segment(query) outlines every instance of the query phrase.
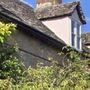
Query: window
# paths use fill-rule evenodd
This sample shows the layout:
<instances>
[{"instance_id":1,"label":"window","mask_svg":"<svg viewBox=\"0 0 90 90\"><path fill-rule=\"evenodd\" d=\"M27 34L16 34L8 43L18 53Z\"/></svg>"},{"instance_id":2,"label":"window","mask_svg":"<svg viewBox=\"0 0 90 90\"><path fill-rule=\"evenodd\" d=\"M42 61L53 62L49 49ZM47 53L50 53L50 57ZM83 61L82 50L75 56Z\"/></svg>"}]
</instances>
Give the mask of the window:
<instances>
[{"instance_id":1,"label":"window","mask_svg":"<svg viewBox=\"0 0 90 90\"><path fill-rule=\"evenodd\" d=\"M72 21L71 34L71 46L79 50L80 50L81 46L81 39L80 28L80 24L75 21Z\"/></svg>"},{"instance_id":2,"label":"window","mask_svg":"<svg viewBox=\"0 0 90 90\"><path fill-rule=\"evenodd\" d=\"M80 45L81 41L80 38L81 40L80 31L80 26L81 25L77 24L77 48L80 49Z\"/></svg>"},{"instance_id":3,"label":"window","mask_svg":"<svg viewBox=\"0 0 90 90\"><path fill-rule=\"evenodd\" d=\"M80 49L80 38L78 36L77 41L77 49Z\"/></svg>"},{"instance_id":4,"label":"window","mask_svg":"<svg viewBox=\"0 0 90 90\"><path fill-rule=\"evenodd\" d=\"M75 23L76 22L72 21L72 32L71 30L72 36L71 35L72 39L71 42L73 47L74 45L75 47Z\"/></svg>"}]
</instances>

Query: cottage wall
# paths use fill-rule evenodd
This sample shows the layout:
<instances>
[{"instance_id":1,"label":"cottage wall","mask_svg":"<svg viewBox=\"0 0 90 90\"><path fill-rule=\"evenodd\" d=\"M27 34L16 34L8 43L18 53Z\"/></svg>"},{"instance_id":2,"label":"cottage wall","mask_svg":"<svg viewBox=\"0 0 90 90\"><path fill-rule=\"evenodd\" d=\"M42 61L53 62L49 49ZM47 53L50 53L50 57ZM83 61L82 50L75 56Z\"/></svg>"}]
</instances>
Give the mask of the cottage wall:
<instances>
[{"instance_id":1,"label":"cottage wall","mask_svg":"<svg viewBox=\"0 0 90 90\"><path fill-rule=\"evenodd\" d=\"M39 62L43 62L45 66L46 65L50 65L51 63L52 62L48 61L48 59L53 58L53 60L58 60L61 64L61 56L57 54L61 52L57 49L56 49L50 45L46 44L48 43L43 42L36 38L31 35L29 35L24 32L20 30L17 30L17 31L13 33L12 38L10 39L13 39L9 41L12 41L17 42L18 46L19 46L20 50L19 54L21 58L25 65L26 66L28 67L29 65L34 66Z\"/></svg>"},{"instance_id":2,"label":"cottage wall","mask_svg":"<svg viewBox=\"0 0 90 90\"><path fill-rule=\"evenodd\" d=\"M57 36L61 39L68 45L70 45L70 37L71 23L71 19L69 17L65 17L63 18L57 18L50 20L52 19L48 20L42 21L44 25L48 27L51 31L55 33L56 35Z\"/></svg>"}]
</instances>

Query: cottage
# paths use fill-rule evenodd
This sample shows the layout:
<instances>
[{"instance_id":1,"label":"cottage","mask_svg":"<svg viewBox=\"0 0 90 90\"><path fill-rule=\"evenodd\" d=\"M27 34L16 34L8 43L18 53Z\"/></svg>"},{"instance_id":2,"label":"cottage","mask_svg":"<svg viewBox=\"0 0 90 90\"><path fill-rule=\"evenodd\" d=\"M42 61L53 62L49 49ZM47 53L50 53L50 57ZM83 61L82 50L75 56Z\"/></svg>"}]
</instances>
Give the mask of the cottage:
<instances>
[{"instance_id":1,"label":"cottage","mask_svg":"<svg viewBox=\"0 0 90 90\"><path fill-rule=\"evenodd\" d=\"M84 24L86 24L85 17L82 11L80 4L80 2L65 3L65 4L59 2L62 2L62 0L47 0L43 1L41 0L41 3L40 0L37 0L38 4L37 2L37 7L35 11L35 14L39 20L53 32L57 35L56 36L63 40L67 45L72 47L73 48L74 48L79 51L82 51L81 30L81 26Z\"/></svg>"},{"instance_id":2,"label":"cottage","mask_svg":"<svg viewBox=\"0 0 90 90\"><path fill-rule=\"evenodd\" d=\"M85 20L84 16L81 9L80 4L79 2L75 2L64 4L60 3L63 1L55 0L37 0L37 6L35 10L30 6L24 3L19 0L0 0L0 18L1 22L2 20L6 22L12 22L16 24L17 26L17 30L14 32L9 40L9 44L14 44L16 41L19 47L19 54L22 60L27 67L30 65L35 66L38 62L42 62L46 65L50 64L49 58L54 58L52 59L57 60L61 63L62 58L58 54L62 49L64 46L68 45L77 50L78 51L82 51L81 38L81 25L86 23Z\"/></svg>"}]
</instances>

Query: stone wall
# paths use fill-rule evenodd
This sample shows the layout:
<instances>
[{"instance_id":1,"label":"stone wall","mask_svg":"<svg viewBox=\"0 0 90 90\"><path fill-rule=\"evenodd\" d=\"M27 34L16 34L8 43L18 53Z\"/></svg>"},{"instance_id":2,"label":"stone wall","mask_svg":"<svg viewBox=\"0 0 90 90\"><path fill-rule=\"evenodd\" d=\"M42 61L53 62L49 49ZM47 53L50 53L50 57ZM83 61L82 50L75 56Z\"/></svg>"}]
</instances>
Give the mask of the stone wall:
<instances>
[{"instance_id":1,"label":"stone wall","mask_svg":"<svg viewBox=\"0 0 90 90\"><path fill-rule=\"evenodd\" d=\"M8 40L11 41L18 44L18 45L20 49L19 54L26 67L30 66L28 65L34 66L39 62L43 62L45 66L46 65L48 65L52 62L48 61L49 58L53 58L53 60L58 60L61 64L61 60L62 60L60 55L57 54L60 53L60 50L59 50L54 47L53 47L50 45L42 41L41 41L33 36L26 33L21 30L16 30L13 34L11 38Z\"/></svg>"}]
</instances>

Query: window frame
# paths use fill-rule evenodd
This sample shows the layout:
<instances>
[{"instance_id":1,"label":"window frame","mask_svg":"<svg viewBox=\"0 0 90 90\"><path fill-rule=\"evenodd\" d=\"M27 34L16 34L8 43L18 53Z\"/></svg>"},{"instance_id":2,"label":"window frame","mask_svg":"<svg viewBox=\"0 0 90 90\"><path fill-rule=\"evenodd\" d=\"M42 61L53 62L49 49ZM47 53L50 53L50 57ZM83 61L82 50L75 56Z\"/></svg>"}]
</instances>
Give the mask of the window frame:
<instances>
[{"instance_id":1,"label":"window frame","mask_svg":"<svg viewBox=\"0 0 90 90\"><path fill-rule=\"evenodd\" d=\"M81 39L80 28L80 24L77 23L77 49L80 49L81 48L80 44L81 46Z\"/></svg>"},{"instance_id":2,"label":"window frame","mask_svg":"<svg viewBox=\"0 0 90 90\"><path fill-rule=\"evenodd\" d=\"M74 20L71 20L71 47L72 47L78 50L81 50L81 24Z\"/></svg>"}]
</instances>

